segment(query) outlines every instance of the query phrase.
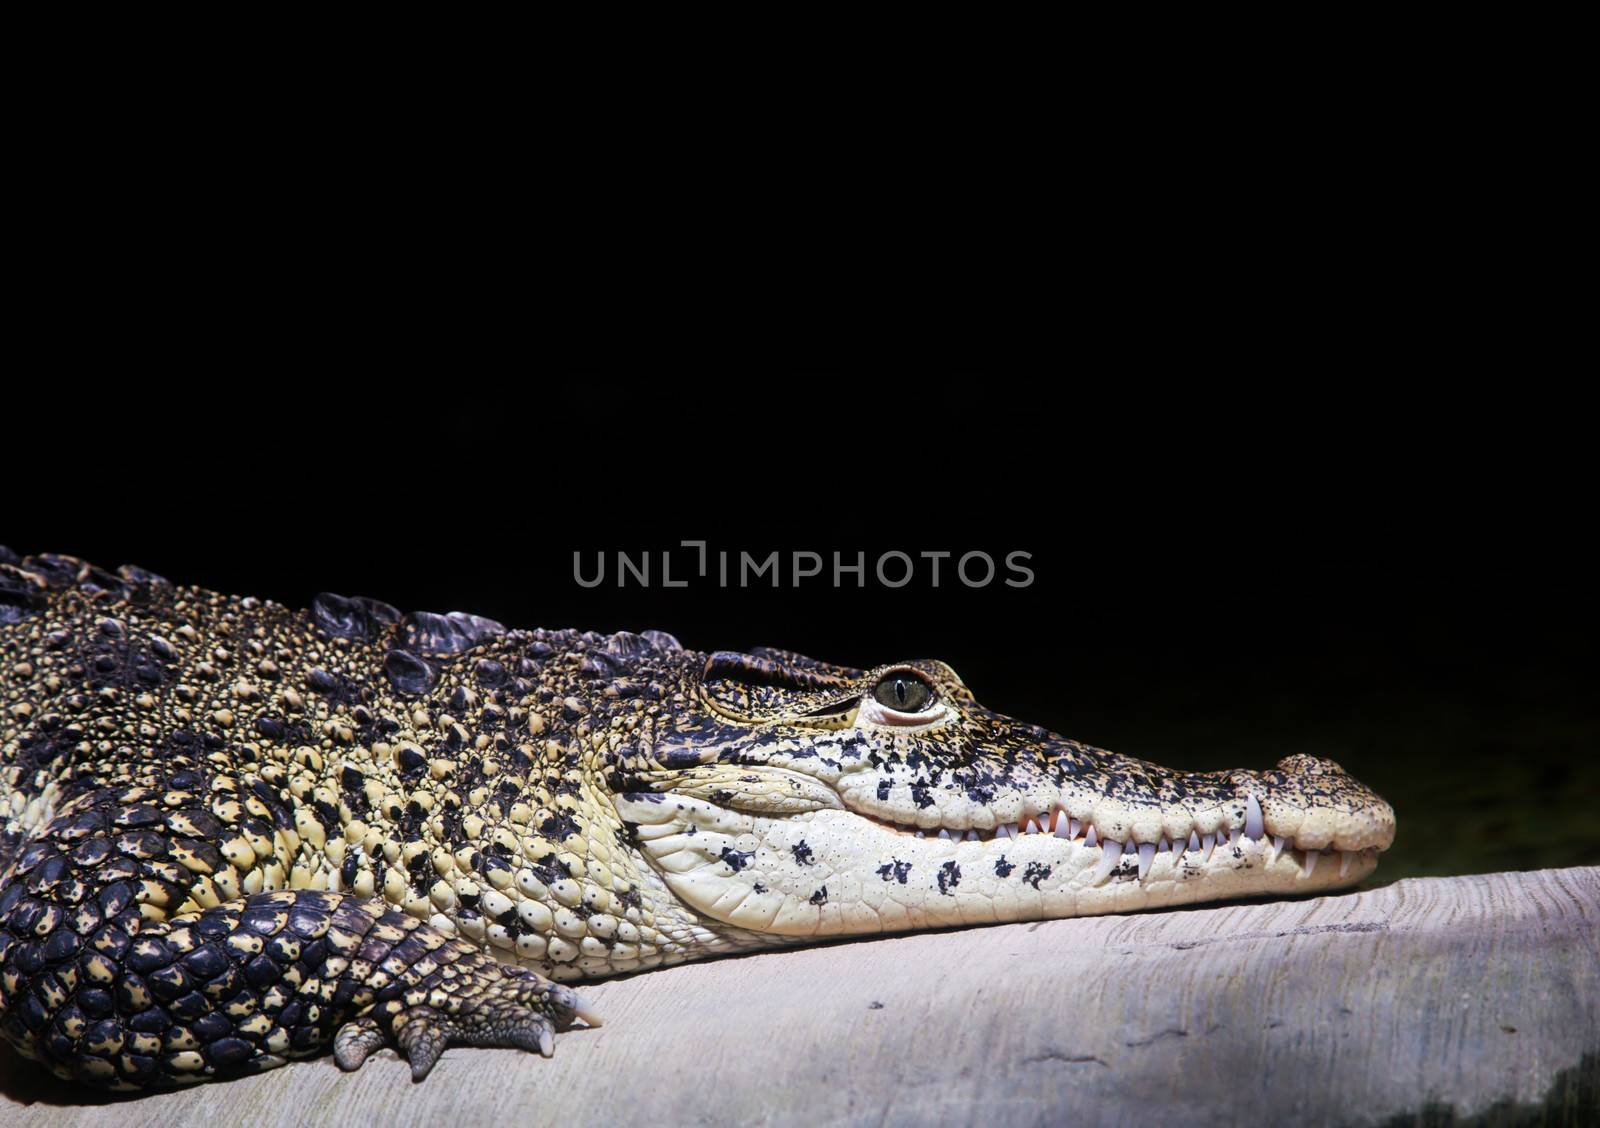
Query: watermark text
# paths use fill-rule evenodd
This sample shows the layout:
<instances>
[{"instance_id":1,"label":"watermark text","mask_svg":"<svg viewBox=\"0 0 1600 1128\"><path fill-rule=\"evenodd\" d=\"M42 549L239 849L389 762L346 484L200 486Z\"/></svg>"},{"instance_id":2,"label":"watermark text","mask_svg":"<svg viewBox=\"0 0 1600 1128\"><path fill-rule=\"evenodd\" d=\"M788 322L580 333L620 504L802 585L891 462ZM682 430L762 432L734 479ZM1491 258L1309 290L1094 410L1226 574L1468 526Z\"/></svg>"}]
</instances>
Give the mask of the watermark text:
<instances>
[{"instance_id":1,"label":"watermark text","mask_svg":"<svg viewBox=\"0 0 1600 1128\"><path fill-rule=\"evenodd\" d=\"M680 550L573 553L573 579L581 588L596 588L603 585L678 588L704 582L721 587L867 586L871 583L894 590L922 580L932 587L959 585L983 589L997 583L1012 588L1029 588L1035 581L1031 552L1014 550L997 557L985 551L883 551L870 559L866 552L771 551L764 554L710 549L705 540L680 541Z\"/></svg>"}]
</instances>

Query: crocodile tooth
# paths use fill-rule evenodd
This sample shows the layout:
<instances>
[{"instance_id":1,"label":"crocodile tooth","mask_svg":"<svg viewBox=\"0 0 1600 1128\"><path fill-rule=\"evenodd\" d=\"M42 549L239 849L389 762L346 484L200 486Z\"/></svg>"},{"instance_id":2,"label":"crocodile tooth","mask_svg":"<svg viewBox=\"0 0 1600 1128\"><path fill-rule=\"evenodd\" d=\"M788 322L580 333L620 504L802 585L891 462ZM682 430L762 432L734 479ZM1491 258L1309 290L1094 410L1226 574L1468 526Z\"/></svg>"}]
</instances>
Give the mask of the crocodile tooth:
<instances>
[{"instance_id":1,"label":"crocodile tooth","mask_svg":"<svg viewBox=\"0 0 1600 1128\"><path fill-rule=\"evenodd\" d=\"M1200 841L1196 832L1191 829L1186 848L1186 852L1197 852L1200 848Z\"/></svg>"},{"instance_id":2,"label":"crocodile tooth","mask_svg":"<svg viewBox=\"0 0 1600 1128\"><path fill-rule=\"evenodd\" d=\"M1305 877L1310 878L1315 870L1317 862L1320 856L1320 852L1316 850L1307 850L1305 853Z\"/></svg>"},{"instance_id":3,"label":"crocodile tooth","mask_svg":"<svg viewBox=\"0 0 1600 1128\"><path fill-rule=\"evenodd\" d=\"M1253 839L1261 839L1264 833L1264 819L1258 802L1253 793L1247 796L1247 806L1244 830L1244 836Z\"/></svg>"},{"instance_id":4,"label":"crocodile tooth","mask_svg":"<svg viewBox=\"0 0 1600 1128\"><path fill-rule=\"evenodd\" d=\"M1150 843L1142 843L1138 845L1139 863L1139 881L1144 881L1150 869L1155 853L1155 845Z\"/></svg>"},{"instance_id":5,"label":"crocodile tooth","mask_svg":"<svg viewBox=\"0 0 1600 1128\"><path fill-rule=\"evenodd\" d=\"M1346 874L1351 863L1354 852L1350 851L1340 851L1340 862L1339 877L1343 878Z\"/></svg>"},{"instance_id":6,"label":"crocodile tooth","mask_svg":"<svg viewBox=\"0 0 1600 1128\"><path fill-rule=\"evenodd\" d=\"M1096 828L1091 824L1089 824L1085 838L1085 845L1091 847L1097 846L1098 841Z\"/></svg>"},{"instance_id":7,"label":"crocodile tooth","mask_svg":"<svg viewBox=\"0 0 1600 1128\"><path fill-rule=\"evenodd\" d=\"M1172 849L1172 845L1168 838L1164 836L1158 841L1157 852L1167 852Z\"/></svg>"},{"instance_id":8,"label":"crocodile tooth","mask_svg":"<svg viewBox=\"0 0 1600 1128\"><path fill-rule=\"evenodd\" d=\"M1228 844L1231 847L1236 847L1241 837L1241 832L1239 828L1232 828L1229 833Z\"/></svg>"},{"instance_id":9,"label":"crocodile tooth","mask_svg":"<svg viewBox=\"0 0 1600 1128\"><path fill-rule=\"evenodd\" d=\"M1074 838L1078 838L1083 828L1083 824L1077 819L1070 819L1068 823L1069 827L1069 837Z\"/></svg>"},{"instance_id":10,"label":"crocodile tooth","mask_svg":"<svg viewBox=\"0 0 1600 1128\"><path fill-rule=\"evenodd\" d=\"M1000 824L995 828L994 835L994 839L1006 839L1010 837L1009 829L1009 824Z\"/></svg>"},{"instance_id":11,"label":"crocodile tooth","mask_svg":"<svg viewBox=\"0 0 1600 1128\"><path fill-rule=\"evenodd\" d=\"M964 836L964 841L979 841L980 837L975 829L969 829Z\"/></svg>"},{"instance_id":12,"label":"crocodile tooth","mask_svg":"<svg viewBox=\"0 0 1600 1128\"><path fill-rule=\"evenodd\" d=\"M1216 835L1213 833L1207 833L1202 840L1203 852L1202 863L1208 863L1212 855L1216 842Z\"/></svg>"},{"instance_id":13,"label":"crocodile tooth","mask_svg":"<svg viewBox=\"0 0 1600 1128\"><path fill-rule=\"evenodd\" d=\"M1038 833L1038 828L1037 823L1030 818L1018 824L1022 826L1021 833L1026 834Z\"/></svg>"},{"instance_id":14,"label":"crocodile tooth","mask_svg":"<svg viewBox=\"0 0 1600 1128\"><path fill-rule=\"evenodd\" d=\"M915 831L915 837L920 839L925 837L924 831L920 830Z\"/></svg>"},{"instance_id":15,"label":"crocodile tooth","mask_svg":"<svg viewBox=\"0 0 1600 1128\"><path fill-rule=\"evenodd\" d=\"M1056 821L1054 832L1055 837L1069 840L1075 837L1076 832L1073 822L1063 813Z\"/></svg>"},{"instance_id":16,"label":"crocodile tooth","mask_svg":"<svg viewBox=\"0 0 1600 1128\"><path fill-rule=\"evenodd\" d=\"M1271 845L1265 849L1266 859L1266 865L1271 866L1283 849L1284 844L1284 840L1283 836L1274 835L1271 840Z\"/></svg>"},{"instance_id":17,"label":"crocodile tooth","mask_svg":"<svg viewBox=\"0 0 1600 1128\"><path fill-rule=\"evenodd\" d=\"M937 836L940 839L949 841L951 837L950 832L946 828L941 828Z\"/></svg>"},{"instance_id":18,"label":"crocodile tooth","mask_svg":"<svg viewBox=\"0 0 1600 1128\"><path fill-rule=\"evenodd\" d=\"M1104 844L1101 860L1097 865L1091 880L1091 885L1096 885L1105 880L1116 867L1120 860L1122 852L1122 844L1114 840L1107 840Z\"/></svg>"}]
</instances>

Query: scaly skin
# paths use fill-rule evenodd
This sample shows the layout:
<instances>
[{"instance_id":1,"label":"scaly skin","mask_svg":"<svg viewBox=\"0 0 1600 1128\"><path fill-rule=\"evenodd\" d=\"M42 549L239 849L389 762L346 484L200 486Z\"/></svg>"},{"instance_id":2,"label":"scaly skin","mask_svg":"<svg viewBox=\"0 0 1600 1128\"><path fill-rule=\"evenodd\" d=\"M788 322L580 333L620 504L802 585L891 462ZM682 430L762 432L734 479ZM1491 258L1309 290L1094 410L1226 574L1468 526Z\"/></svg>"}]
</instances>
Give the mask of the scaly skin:
<instances>
[{"instance_id":1,"label":"scaly skin","mask_svg":"<svg viewBox=\"0 0 1600 1128\"><path fill-rule=\"evenodd\" d=\"M1268 772L1178 773L1080 744L981 708L948 665L919 660L862 672L776 651L691 653L667 636L510 630L472 616L401 615L382 603L322 595L309 612L173 585L134 568L108 573L66 556L19 557L0 548L0 1033L59 1076L125 1090L255 1072L332 1048L345 1069L392 1043L422 1079L448 1043L551 1050L552 1033L594 1017L562 980L602 976L717 954L853 934L1122 911L1251 894L1321 891L1361 880L1393 837L1392 809L1331 762L1293 755Z\"/></svg>"}]
</instances>

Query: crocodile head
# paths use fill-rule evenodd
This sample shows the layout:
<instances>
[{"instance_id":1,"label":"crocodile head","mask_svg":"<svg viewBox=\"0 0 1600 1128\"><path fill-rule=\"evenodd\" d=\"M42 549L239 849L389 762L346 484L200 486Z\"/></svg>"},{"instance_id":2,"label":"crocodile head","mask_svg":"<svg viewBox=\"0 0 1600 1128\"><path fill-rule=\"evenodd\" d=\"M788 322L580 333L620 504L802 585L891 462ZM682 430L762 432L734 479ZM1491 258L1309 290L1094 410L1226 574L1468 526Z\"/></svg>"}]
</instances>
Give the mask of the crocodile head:
<instances>
[{"instance_id":1,"label":"crocodile head","mask_svg":"<svg viewBox=\"0 0 1600 1128\"><path fill-rule=\"evenodd\" d=\"M671 892L710 927L752 942L1105 913L1261 894L1297 894L1352 885L1370 873L1395 832L1391 806L1330 761L1295 754L1266 771L1180 772L1085 745L982 708L949 665L915 660L862 672L775 650L698 658L676 707L647 743L621 758L613 778L613 801L644 860Z\"/></svg>"}]
</instances>

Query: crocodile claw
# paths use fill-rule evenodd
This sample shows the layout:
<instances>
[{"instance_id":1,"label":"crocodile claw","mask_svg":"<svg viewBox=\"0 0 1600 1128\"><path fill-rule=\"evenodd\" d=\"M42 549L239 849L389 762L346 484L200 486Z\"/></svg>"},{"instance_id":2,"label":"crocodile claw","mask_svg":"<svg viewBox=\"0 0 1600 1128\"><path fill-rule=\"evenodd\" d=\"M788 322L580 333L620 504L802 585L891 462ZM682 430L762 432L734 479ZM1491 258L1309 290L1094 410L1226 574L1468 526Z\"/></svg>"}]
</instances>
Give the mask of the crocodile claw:
<instances>
[{"instance_id":1,"label":"crocodile claw","mask_svg":"<svg viewBox=\"0 0 1600 1128\"><path fill-rule=\"evenodd\" d=\"M339 1068L347 1072L359 1070L370 1054L385 1045L388 1039L386 1034L375 1020L369 1016L364 1016L345 1024L339 1029L334 1039L334 1057Z\"/></svg>"}]
</instances>

